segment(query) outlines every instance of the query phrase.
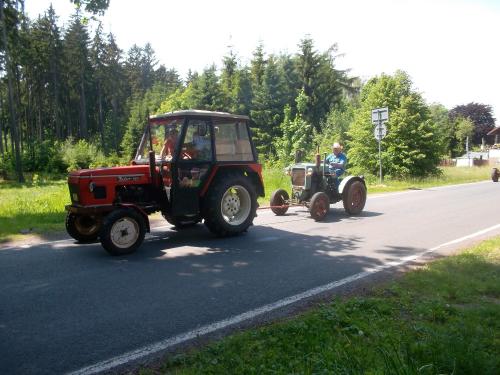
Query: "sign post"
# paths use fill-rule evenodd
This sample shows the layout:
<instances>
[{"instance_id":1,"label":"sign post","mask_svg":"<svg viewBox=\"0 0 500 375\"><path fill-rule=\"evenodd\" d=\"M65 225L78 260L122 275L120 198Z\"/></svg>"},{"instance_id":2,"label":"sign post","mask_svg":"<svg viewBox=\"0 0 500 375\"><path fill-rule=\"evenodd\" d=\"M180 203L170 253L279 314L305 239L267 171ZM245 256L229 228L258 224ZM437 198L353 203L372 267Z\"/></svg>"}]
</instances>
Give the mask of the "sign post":
<instances>
[{"instance_id":1,"label":"sign post","mask_svg":"<svg viewBox=\"0 0 500 375\"><path fill-rule=\"evenodd\" d=\"M382 169L381 150L381 140L386 136L387 132L387 128L385 124L389 117L389 112L387 107L382 108L372 109L372 122L375 126L374 131L374 135L378 142L379 160L379 167L380 185L383 181Z\"/></svg>"}]
</instances>

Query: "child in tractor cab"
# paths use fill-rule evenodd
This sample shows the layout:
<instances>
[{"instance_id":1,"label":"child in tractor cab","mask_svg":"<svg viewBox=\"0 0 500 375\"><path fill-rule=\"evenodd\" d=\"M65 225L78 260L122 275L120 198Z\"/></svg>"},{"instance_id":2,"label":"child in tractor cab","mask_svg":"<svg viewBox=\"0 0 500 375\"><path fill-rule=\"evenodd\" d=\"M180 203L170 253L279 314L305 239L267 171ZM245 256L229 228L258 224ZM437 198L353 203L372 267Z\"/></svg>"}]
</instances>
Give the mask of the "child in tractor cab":
<instances>
[{"instance_id":1,"label":"child in tractor cab","mask_svg":"<svg viewBox=\"0 0 500 375\"><path fill-rule=\"evenodd\" d=\"M162 149L160 154L162 160L170 160L172 159L176 143L177 143L178 132L175 126L170 126L166 128L166 138Z\"/></svg>"}]
</instances>

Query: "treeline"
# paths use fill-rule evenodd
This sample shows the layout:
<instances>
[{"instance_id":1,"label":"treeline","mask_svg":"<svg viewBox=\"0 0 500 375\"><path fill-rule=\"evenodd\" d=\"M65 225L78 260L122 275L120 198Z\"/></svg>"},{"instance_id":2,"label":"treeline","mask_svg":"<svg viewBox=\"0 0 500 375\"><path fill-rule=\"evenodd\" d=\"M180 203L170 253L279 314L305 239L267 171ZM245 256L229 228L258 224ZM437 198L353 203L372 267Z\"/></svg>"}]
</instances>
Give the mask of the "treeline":
<instances>
[{"instance_id":1,"label":"treeline","mask_svg":"<svg viewBox=\"0 0 500 375\"><path fill-rule=\"evenodd\" d=\"M343 142L349 152L351 166L367 173L376 173L374 162L375 145L369 111L374 107L388 106L391 113L388 136L383 142L385 161L393 166L388 171L395 175L425 175L434 171L440 156L447 155L453 156L462 152L464 136L472 136L477 144L494 125L490 106L472 103L449 111L441 105L428 106L420 95L413 90L410 78L403 71L391 76L376 77L364 84L336 66L337 52L336 45L323 52L316 50L313 39L306 37L300 41L296 54L266 54L263 43L257 46L248 65L241 64L235 51L230 47L220 66L212 65L199 72L190 71L183 80L175 70L158 64L152 45L134 46L125 53L119 48L112 34L105 34L97 21L86 19L79 11L73 15L67 27L62 30L52 6L35 21L27 18L23 10L23 1L1 0L1 26L2 30L0 70L0 172L9 174L18 166L18 178L22 180L22 171L40 171L55 172L73 168L125 162L132 157L143 131L147 114L190 108L232 112L250 116L256 144L262 160L290 161L296 148L312 152L318 145L322 151L328 151L334 139ZM95 32L90 32L89 23L95 25Z\"/></svg>"}]
</instances>

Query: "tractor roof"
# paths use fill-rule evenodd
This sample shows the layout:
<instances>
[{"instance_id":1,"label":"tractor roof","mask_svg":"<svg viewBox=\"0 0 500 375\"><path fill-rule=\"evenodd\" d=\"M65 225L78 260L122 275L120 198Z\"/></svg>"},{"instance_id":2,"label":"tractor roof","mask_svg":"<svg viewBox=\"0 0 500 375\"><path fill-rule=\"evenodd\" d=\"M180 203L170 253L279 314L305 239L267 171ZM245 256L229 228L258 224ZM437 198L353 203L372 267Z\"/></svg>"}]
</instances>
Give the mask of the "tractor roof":
<instances>
[{"instance_id":1,"label":"tractor roof","mask_svg":"<svg viewBox=\"0 0 500 375\"><path fill-rule=\"evenodd\" d=\"M220 112L200 110L193 110L182 110L170 112L167 113L150 116L150 120L159 120L186 116L205 117L209 117L226 118L242 120L249 120L249 117L244 115L238 115L232 114L225 112Z\"/></svg>"}]
</instances>

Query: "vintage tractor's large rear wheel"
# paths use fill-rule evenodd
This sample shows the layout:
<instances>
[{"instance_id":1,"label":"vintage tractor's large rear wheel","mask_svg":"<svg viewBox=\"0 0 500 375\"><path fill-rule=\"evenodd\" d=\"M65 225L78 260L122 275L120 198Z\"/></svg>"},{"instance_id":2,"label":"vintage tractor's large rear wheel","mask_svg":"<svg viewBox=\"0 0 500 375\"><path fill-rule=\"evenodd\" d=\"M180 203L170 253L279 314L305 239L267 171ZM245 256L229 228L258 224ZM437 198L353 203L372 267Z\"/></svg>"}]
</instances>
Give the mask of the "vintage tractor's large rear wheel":
<instances>
[{"instance_id":1,"label":"vintage tractor's large rear wheel","mask_svg":"<svg viewBox=\"0 0 500 375\"><path fill-rule=\"evenodd\" d=\"M363 209L365 205L366 201L366 194L367 194L365 185L360 181L354 181L346 187L348 191L344 191L343 196L343 205L346 212L351 215L358 215Z\"/></svg>"},{"instance_id":2,"label":"vintage tractor's large rear wheel","mask_svg":"<svg viewBox=\"0 0 500 375\"><path fill-rule=\"evenodd\" d=\"M312 197L310 201L309 208L310 214L312 218L316 221L322 221L329 212L330 205L329 198L327 194L323 192L316 192Z\"/></svg>"},{"instance_id":3,"label":"vintage tractor's large rear wheel","mask_svg":"<svg viewBox=\"0 0 500 375\"><path fill-rule=\"evenodd\" d=\"M228 173L216 179L213 183L208 193L204 206L204 219L205 224L209 230L219 236L225 236L234 235L243 232L252 224L257 208L257 202L255 189L249 178L237 173Z\"/></svg>"},{"instance_id":4,"label":"vintage tractor's large rear wheel","mask_svg":"<svg viewBox=\"0 0 500 375\"><path fill-rule=\"evenodd\" d=\"M492 169L491 178L493 182L498 182L499 176L500 176L500 172L499 172L498 168L494 168Z\"/></svg>"},{"instance_id":5,"label":"vintage tractor's large rear wheel","mask_svg":"<svg viewBox=\"0 0 500 375\"><path fill-rule=\"evenodd\" d=\"M275 215L280 216L284 215L287 211L289 207L289 195L287 191L283 189L277 189L272 193L270 201L271 210Z\"/></svg>"},{"instance_id":6,"label":"vintage tractor's large rear wheel","mask_svg":"<svg viewBox=\"0 0 500 375\"><path fill-rule=\"evenodd\" d=\"M118 209L107 215L104 219L100 234L101 245L112 255L116 256L129 254L134 252L141 244L145 236L146 228L146 224L142 216L137 212L132 209Z\"/></svg>"},{"instance_id":7,"label":"vintage tractor's large rear wheel","mask_svg":"<svg viewBox=\"0 0 500 375\"><path fill-rule=\"evenodd\" d=\"M102 222L101 217L99 216L77 214L70 212L68 212L65 223L67 232L71 237L80 242L91 242L95 241L98 237Z\"/></svg>"}]
</instances>

